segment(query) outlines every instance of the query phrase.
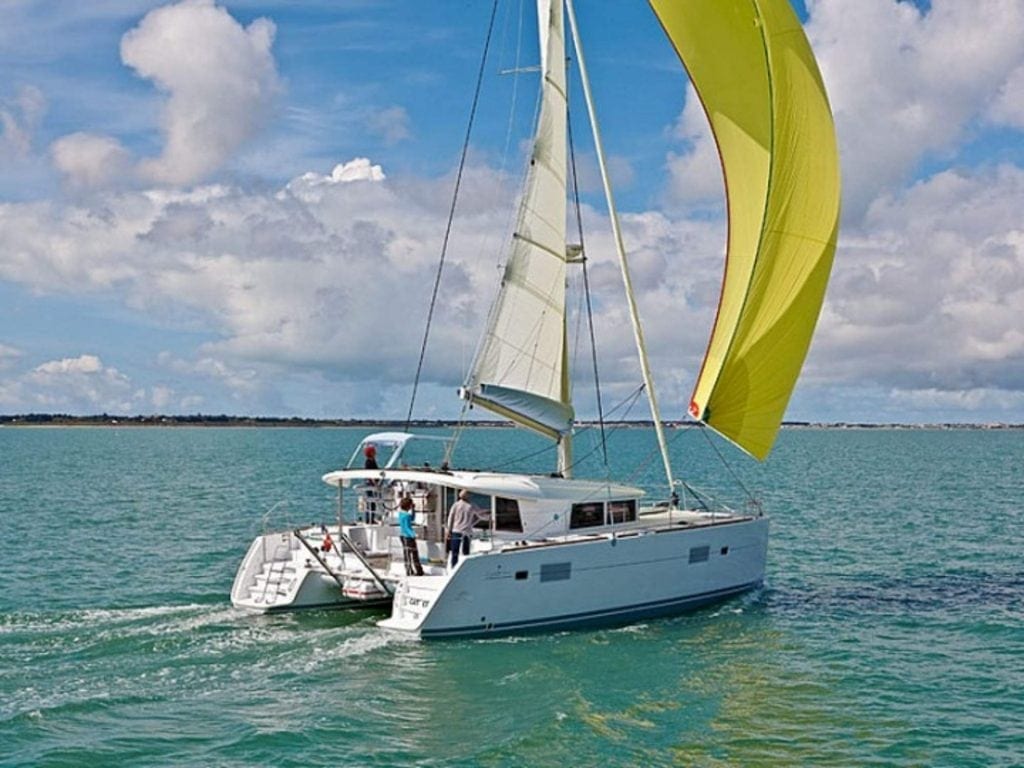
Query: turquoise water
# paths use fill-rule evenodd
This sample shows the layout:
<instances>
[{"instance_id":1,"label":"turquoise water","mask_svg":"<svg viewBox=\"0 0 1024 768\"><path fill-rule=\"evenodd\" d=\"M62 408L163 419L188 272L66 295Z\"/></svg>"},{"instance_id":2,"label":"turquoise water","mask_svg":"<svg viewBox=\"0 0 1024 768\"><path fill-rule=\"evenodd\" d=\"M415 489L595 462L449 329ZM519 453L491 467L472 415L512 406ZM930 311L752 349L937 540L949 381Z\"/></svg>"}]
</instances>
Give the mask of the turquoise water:
<instances>
[{"instance_id":1,"label":"turquoise water","mask_svg":"<svg viewBox=\"0 0 1024 768\"><path fill-rule=\"evenodd\" d=\"M418 644L383 634L370 612L251 616L233 610L227 597L235 570L266 509L282 499L299 522L330 519L333 495L318 477L345 462L363 432L337 429L0 429L0 516L4 555L0 575L0 766L363 766L776 765L983 766L1024 764L1024 481L1024 431L786 430L765 466L730 456L733 470L761 499L773 523L766 586L756 593L690 615L615 629L491 640ZM614 475L658 490L658 464L646 429L614 432L608 447ZM486 454L508 459L537 452L539 444L512 430L475 429L460 442L460 465L483 465ZM697 485L732 494L703 433L674 432L672 450ZM525 463L547 469L551 456L537 453ZM589 452L594 435L582 436L577 455Z\"/></svg>"}]
</instances>

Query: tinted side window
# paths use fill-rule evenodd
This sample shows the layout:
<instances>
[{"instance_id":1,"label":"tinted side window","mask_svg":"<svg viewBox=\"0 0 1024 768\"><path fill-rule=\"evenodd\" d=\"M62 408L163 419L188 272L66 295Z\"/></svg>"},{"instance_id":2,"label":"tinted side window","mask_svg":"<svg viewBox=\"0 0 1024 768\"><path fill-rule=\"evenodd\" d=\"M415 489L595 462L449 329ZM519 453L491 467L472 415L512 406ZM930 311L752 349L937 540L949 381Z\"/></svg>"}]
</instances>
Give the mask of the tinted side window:
<instances>
[{"instance_id":1,"label":"tinted side window","mask_svg":"<svg viewBox=\"0 0 1024 768\"><path fill-rule=\"evenodd\" d=\"M629 499L631 500L609 502L609 523L617 523L636 521L636 499Z\"/></svg>"},{"instance_id":2,"label":"tinted side window","mask_svg":"<svg viewBox=\"0 0 1024 768\"><path fill-rule=\"evenodd\" d=\"M495 529L499 531L518 532L522 532L523 529L517 500L495 497Z\"/></svg>"},{"instance_id":3,"label":"tinted side window","mask_svg":"<svg viewBox=\"0 0 1024 768\"><path fill-rule=\"evenodd\" d=\"M604 524L604 506L603 502L591 502L585 503L573 504L570 521L570 528L573 529L586 527L599 526Z\"/></svg>"}]
</instances>

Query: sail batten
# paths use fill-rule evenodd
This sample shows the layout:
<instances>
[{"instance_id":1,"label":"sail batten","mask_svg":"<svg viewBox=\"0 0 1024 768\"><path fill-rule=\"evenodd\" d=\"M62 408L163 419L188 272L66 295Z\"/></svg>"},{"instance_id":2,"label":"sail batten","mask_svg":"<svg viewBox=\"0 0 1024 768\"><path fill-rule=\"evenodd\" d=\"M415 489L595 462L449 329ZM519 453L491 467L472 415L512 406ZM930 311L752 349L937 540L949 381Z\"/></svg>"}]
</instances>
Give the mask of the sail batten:
<instances>
[{"instance_id":1,"label":"sail batten","mask_svg":"<svg viewBox=\"0 0 1024 768\"><path fill-rule=\"evenodd\" d=\"M541 54L541 99L529 166L502 282L463 393L464 398L556 440L571 431L572 415L566 367L565 332L567 129L566 71L562 0L538 0L538 14Z\"/></svg>"},{"instance_id":2,"label":"sail batten","mask_svg":"<svg viewBox=\"0 0 1024 768\"><path fill-rule=\"evenodd\" d=\"M691 397L691 414L758 458L764 458L771 449L805 357L824 296L836 243L839 206L838 156L830 108L811 48L788 0L648 0L686 68L709 119L722 162L725 181L729 228L725 271L720 302L705 357Z\"/></svg>"}]
</instances>

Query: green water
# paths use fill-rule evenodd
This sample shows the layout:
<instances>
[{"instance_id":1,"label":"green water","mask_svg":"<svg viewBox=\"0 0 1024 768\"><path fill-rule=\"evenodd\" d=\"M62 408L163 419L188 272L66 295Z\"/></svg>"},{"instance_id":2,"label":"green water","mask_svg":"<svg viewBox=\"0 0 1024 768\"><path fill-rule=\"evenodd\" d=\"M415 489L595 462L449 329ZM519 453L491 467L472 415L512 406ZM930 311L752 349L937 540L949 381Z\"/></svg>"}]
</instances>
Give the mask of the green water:
<instances>
[{"instance_id":1,"label":"green water","mask_svg":"<svg viewBox=\"0 0 1024 768\"><path fill-rule=\"evenodd\" d=\"M732 457L737 477L759 495L773 521L765 589L694 614L616 629L478 641L414 643L381 633L371 612L252 616L233 610L227 597L235 570L266 509L284 499L296 521L330 519L333 495L318 477L346 461L363 432L333 429L0 429L0 766L365 766L774 765L983 766L1024 764L1024 431L786 431L763 467ZM615 477L658 489L658 465L647 430L623 430L610 436L609 455ZM469 430L460 445L460 465L534 454L539 445L513 430ZM735 493L702 433L675 432L672 450L697 485ZM546 470L551 456L537 453L525 463ZM593 448L593 435L582 436L578 456ZM604 471L592 454L588 474Z\"/></svg>"}]
</instances>

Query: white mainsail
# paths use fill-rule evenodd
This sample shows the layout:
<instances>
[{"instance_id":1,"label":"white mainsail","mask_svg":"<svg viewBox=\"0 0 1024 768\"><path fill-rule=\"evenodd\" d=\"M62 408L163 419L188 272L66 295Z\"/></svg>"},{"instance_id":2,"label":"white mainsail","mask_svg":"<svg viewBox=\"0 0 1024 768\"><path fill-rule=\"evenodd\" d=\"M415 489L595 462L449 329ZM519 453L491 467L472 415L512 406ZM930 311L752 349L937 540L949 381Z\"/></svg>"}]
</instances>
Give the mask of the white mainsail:
<instances>
[{"instance_id":1,"label":"white mainsail","mask_svg":"<svg viewBox=\"0 0 1024 768\"><path fill-rule=\"evenodd\" d=\"M571 431L574 415L570 399L566 354L565 306L566 254L567 96L562 0L537 0L541 55L541 102L527 177L512 242L497 299L462 395L466 399L559 441Z\"/></svg>"}]
</instances>

